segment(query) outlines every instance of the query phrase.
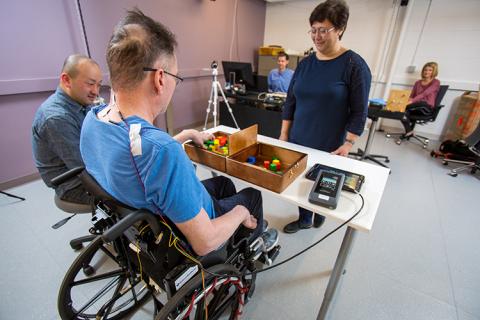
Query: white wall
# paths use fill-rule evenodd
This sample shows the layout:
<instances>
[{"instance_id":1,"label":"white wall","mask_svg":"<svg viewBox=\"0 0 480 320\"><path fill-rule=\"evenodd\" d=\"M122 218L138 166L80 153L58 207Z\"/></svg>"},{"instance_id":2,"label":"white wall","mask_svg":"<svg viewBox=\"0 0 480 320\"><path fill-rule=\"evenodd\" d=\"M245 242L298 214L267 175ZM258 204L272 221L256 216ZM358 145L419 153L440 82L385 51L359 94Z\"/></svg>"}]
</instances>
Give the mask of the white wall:
<instances>
[{"instance_id":1,"label":"white wall","mask_svg":"<svg viewBox=\"0 0 480 320\"><path fill-rule=\"evenodd\" d=\"M413 9L394 73L392 88L409 88L420 76L420 70L426 61L437 61L439 65L439 78L442 84L448 84L450 88L443 101L446 106L439 115L436 122L420 127L416 130L433 138L441 137L443 128L457 97L467 90L478 90L480 78L480 0L432 0L428 17L426 13L430 0L410 0ZM382 98L385 78L385 73L378 80L380 68L376 68L376 64L382 51L382 45L387 29L393 18L394 6L398 6L399 0L346 0L350 8L350 18L345 35L342 40L343 45L359 53L366 61L370 67L375 80L379 81L374 95ZM280 44L288 51L302 52L311 47L312 43L308 34L309 26L308 18L313 9L320 1L302 0L267 4L264 44ZM397 121L383 121L384 126L401 128ZM417 70L412 74L406 73L406 67L414 64ZM406 7L400 7L399 16L400 22L405 15ZM425 27L419 43L419 37L425 21ZM396 30L400 29L401 25L397 23ZM386 69L388 70L390 61L388 59ZM414 53L418 42L418 50Z\"/></svg>"}]
</instances>

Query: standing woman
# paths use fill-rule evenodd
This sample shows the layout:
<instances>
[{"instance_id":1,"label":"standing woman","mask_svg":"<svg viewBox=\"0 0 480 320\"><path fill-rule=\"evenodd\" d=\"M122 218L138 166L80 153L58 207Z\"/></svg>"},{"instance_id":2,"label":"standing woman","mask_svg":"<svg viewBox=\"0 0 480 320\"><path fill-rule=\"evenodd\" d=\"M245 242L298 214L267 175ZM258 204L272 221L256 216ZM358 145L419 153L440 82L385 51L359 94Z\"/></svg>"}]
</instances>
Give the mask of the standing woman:
<instances>
[{"instance_id":1,"label":"standing woman","mask_svg":"<svg viewBox=\"0 0 480 320\"><path fill-rule=\"evenodd\" d=\"M347 156L357 138L362 134L367 116L368 98L371 81L371 73L365 61L356 53L342 46L340 41L345 31L349 16L349 9L344 0L327 0L316 7L311 14L309 20L311 28L309 32L317 51L303 59L297 67L289 87L287 98L284 108L280 140L286 141L328 152L336 155ZM307 229L313 226L318 228L323 224L325 217L299 207L299 219L288 224L284 228L285 233L294 233L301 229Z\"/></svg>"}]
</instances>

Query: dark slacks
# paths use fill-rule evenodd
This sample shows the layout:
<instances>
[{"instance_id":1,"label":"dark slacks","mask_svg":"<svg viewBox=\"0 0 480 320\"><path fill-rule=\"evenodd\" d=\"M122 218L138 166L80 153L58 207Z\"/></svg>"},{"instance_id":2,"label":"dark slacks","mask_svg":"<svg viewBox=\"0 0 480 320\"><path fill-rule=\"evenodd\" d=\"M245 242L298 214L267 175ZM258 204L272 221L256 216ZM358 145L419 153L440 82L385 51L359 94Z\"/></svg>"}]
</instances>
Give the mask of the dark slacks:
<instances>
[{"instance_id":1,"label":"dark slacks","mask_svg":"<svg viewBox=\"0 0 480 320\"><path fill-rule=\"evenodd\" d=\"M219 176L204 180L202 182L206 189L212 197L214 204L216 216L220 216L233 209L237 205L244 205L257 220L257 226L254 230L246 228L242 225L238 231L238 237L250 237L254 239L262 234L263 226L263 209L261 192L253 188L247 188L237 192L233 183L230 179L223 176Z\"/></svg>"}]
</instances>

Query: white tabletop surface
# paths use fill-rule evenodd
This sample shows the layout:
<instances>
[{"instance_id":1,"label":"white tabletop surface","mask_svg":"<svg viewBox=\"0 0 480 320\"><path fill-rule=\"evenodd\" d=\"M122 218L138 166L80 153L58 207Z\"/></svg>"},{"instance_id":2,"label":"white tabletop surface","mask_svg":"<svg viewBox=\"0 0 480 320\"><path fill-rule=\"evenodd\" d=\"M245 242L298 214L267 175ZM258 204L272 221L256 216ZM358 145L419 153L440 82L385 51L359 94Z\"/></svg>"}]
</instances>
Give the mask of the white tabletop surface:
<instances>
[{"instance_id":1,"label":"white tabletop surface","mask_svg":"<svg viewBox=\"0 0 480 320\"><path fill-rule=\"evenodd\" d=\"M341 196L336 209L332 210L313 204L308 201L308 196L310 191L313 186L313 181L306 179L305 174L315 163L319 163L329 166L360 174L365 176L365 181L360 192L365 200L364 208L360 214L348 224L353 228L361 231L368 232L372 229L374 220L384 191L389 174L389 170L380 166L367 163L349 158L329 154L329 153L260 135L258 135L258 141L264 143L278 146L301 152L308 154L308 159L307 168L304 173L300 174L282 193L276 193L245 181L244 182L251 185L262 192L267 192L291 203L328 217L343 222L347 220L360 208L361 200L359 196L353 193L342 191ZM222 131L228 133L232 133L239 130L225 126L217 126L217 127L206 130L210 132ZM217 172L222 175L228 175L202 165L201 166ZM241 179L230 176L228 176L234 181Z\"/></svg>"}]
</instances>

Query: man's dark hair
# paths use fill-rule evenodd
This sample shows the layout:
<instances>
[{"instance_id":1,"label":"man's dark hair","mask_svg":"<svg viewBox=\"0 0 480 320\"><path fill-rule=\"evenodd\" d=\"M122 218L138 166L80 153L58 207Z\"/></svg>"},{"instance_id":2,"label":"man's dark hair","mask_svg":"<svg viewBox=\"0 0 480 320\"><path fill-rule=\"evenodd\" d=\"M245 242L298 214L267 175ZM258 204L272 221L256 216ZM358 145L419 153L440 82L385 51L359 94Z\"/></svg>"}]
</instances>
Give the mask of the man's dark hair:
<instances>
[{"instance_id":1,"label":"man's dark hair","mask_svg":"<svg viewBox=\"0 0 480 320\"><path fill-rule=\"evenodd\" d=\"M65 73L68 74L71 78L75 78L78 74L79 73L78 66L81 62L87 61L90 63L98 66L97 62L86 56L81 54L72 54L66 58L63 64L61 73Z\"/></svg>"},{"instance_id":2,"label":"man's dark hair","mask_svg":"<svg viewBox=\"0 0 480 320\"><path fill-rule=\"evenodd\" d=\"M325 20L329 20L337 30L343 30L339 37L341 39L345 31L349 17L349 8L344 0L327 0L316 7L312 12L309 19L310 25L313 25L314 22L324 22Z\"/></svg>"},{"instance_id":3,"label":"man's dark hair","mask_svg":"<svg viewBox=\"0 0 480 320\"><path fill-rule=\"evenodd\" d=\"M281 57L285 57L286 60L289 61L289 55L285 52L280 52L279 54L278 52L277 59Z\"/></svg>"},{"instance_id":4,"label":"man's dark hair","mask_svg":"<svg viewBox=\"0 0 480 320\"><path fill-rule=\"evenodd\" d=\"M134 88L145 78L146 74L143 69L145 67L153 67L153 65L159 58L166 59L165 63L173 56L177 43L174 35L167 27L147 16L136 7L132 10L127 11L127 15L117 25L109 42L106 57L113 89L126 88ZM169 66L165 65L161 67L167 68Z\"/></svg>"}]
</instances>

